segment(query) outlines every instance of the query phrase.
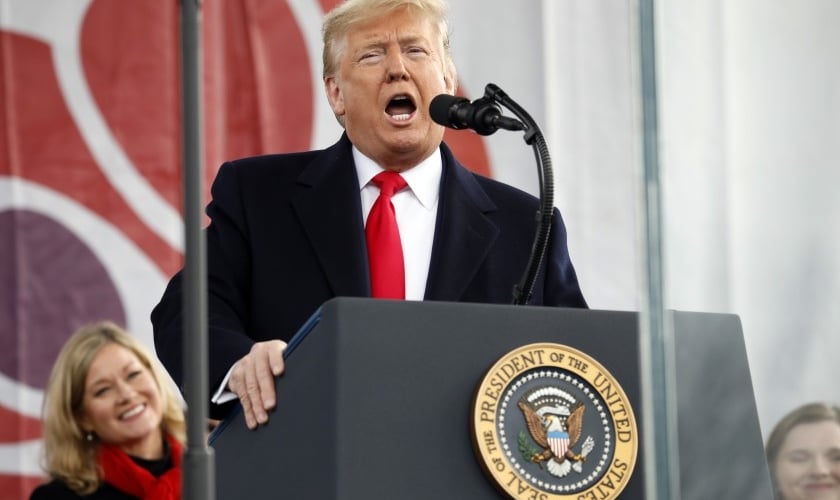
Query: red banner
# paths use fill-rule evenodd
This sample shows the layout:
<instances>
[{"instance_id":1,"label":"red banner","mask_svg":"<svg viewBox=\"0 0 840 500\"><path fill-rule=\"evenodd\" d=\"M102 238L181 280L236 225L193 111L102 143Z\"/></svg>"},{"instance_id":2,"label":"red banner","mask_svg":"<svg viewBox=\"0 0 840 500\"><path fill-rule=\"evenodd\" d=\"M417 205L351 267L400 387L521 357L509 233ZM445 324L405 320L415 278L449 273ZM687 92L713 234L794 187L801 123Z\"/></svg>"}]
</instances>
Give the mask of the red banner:
<instances>
[{"instance_id":1,"label":"red banner","mask_svg":"<svg viewBox=\"0 0 840 500\"><path fill-rule=\"evenodd\" d=\"M48 373L63 342L79 325L108 318L127 327L151 347L151 328L148 317L167 280L181 266L182 254L179 50L179 2L108 0L50 2L49 6L25 0L0 0L0 195L0 362L0 489L8 499L24 499L43 478L40 468L40 406ZM320 81L320 19L336 1L280 2L273 0L203 1L204 141L208 185L222 160L261 153L303 150L326 146L341 133L330 114ZM466 163L487 169L487 154L479 137L472 134L447 135L447 140Z\"/></svg>"}]
</instances>

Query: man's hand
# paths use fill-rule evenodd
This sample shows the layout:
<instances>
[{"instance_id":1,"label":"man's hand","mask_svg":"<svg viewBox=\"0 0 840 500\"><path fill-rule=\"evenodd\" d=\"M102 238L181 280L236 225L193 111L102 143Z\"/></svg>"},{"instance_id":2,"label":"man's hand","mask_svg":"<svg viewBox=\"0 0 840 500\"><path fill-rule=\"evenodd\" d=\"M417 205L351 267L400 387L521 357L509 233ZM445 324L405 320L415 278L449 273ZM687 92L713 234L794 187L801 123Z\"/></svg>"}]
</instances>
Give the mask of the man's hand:
<instances>
[{"instance_id":1,"label":"man's hand","mask_svg":"<svg viewBox=\"0 0 840 500\"><path fill-rule=\"evenodd\" d=\"M279 340L272 340L254 344L249 353L234 364L228 383L228 388L237 395L242 405L247 427L254 430L259 424L265 424L268 420L268 411L274 408L276 404L275 383L274 378L284 372L283 352L287 344Z\"/></svg>"}]
</instances>

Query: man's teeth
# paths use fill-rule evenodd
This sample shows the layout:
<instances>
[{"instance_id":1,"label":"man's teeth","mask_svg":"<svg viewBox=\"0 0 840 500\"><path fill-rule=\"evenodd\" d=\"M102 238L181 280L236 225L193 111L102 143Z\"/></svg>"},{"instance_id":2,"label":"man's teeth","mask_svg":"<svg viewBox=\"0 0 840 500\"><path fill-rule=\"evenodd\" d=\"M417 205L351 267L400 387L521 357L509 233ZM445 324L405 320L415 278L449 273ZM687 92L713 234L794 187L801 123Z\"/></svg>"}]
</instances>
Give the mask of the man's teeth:
<instances>
[{"instance_id":1,"label":"man's teeth","mask_svg":"<svg viewBox=\"0 0 840 500\"><path fill-rule=\"evenodd\" d=\"M126 418L130 418L140 413L145 409L145 405L139 405L122 414L121 418L126 419Z\"/></svg>"},{"instance_id":2,"label":"man's teeth","mask_svg":"<svg viewBox=\"0 0 840 500\"><path fill-rule=\"evenodd\" d=\"M391 117L395 120L399 121L403 121L408 120L411 116L411 114L398 114L396 115L391 115Z\"/></svg>"}]
</instances>

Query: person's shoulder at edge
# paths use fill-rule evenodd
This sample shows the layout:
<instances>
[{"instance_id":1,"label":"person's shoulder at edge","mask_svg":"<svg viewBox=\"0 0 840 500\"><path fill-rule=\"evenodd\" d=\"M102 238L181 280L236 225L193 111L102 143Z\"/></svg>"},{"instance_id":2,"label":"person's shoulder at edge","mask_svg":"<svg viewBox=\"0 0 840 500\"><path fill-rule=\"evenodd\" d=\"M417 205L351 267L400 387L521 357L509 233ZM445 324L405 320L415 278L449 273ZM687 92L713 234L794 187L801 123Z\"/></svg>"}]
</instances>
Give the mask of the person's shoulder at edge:
<instances>
[{"instance_id":1,"label":"person's shoulder at edge","mask_svg":"<svg viewBox=\"0 0 840 500\"><path fill-rule=\"evenodd\" d=\"M243 183L247 186L258 188L270 179L290 181L297 179L313 164L328 164L330 161L321 161L325 155L329 157L339 156L344 148L349 153L351 146L345 135L338 142L324 149L266 154L242 157L226 161L219 166L214 183L214 190L219 183L226 184L235 178L237 183ZM316 171L321 173L323 168Z\"/></svg>"},{"instance_id":2,"label":"person's shoulder at edge","mask_svg":"<svg viewBox=\"0 0 840 500\"><path fill-rule=\"evenodd\" d=\"M88 495L83 496L74 491L63 481L59 479L54 479L40 485L31 493L29 500L72 500L76 499L89 500L126 500L132 497L116 489L107 483L103 483L100 488Z\"/></svg>"},{"instance_id":3,"label":"person's shoulder at edge","mask_svg":"<svg viewBox=\"0 0 840 500\"><path fill-rule=\"evenodd\" d=\"M341 135L343 136L335 143L327 147L319 149L289 151L287 152L277 152L245 156L225 161L222 165L231 165L236 167L249 168L274 168L279 164L305 164L316 159L323 154L330 154L338 148L344 147L349 149L351 145L345 135Z\"/></svg>"},{"instance_id":4,"label":"person's shoulder at edge","mask_svg":"<svg viewBox=\"0 0 840 500\"><path fill-rule=\"evenodd\" d=\"M30 495L29 500L69 500L73 499L96 500L116 500L128 498L125 495L115 490L107 484L104 484L97 490L90 495L82 496L73 490L63 481L59 479L53 479L36 487Z\"/></svg>"},{"instance_id":5,"label":"person's shoulder at edge","mask_svg":"<svg viewBox=\"0 0 840 500\"><path fill-rule=\"evenodd\" d=\"M48 500L53 499L58 500L66 498L80 498L77 493L71 490L63 481L57 479L53 479L48 482L42 484L36 487L31 493L29 499L32 500Z\"/></svg>"}]
</instances>

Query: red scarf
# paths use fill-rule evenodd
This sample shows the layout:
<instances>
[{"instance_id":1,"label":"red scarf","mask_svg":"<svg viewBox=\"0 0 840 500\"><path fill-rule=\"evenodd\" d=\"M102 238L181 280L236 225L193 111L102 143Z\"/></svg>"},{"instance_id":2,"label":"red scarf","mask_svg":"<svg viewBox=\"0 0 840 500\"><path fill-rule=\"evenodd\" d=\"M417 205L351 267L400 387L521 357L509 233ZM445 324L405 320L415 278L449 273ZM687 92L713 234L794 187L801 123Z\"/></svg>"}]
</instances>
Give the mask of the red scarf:
<instances>
[{"instance_id":1,"label":"red scarf","mask_svg":"<svg viewBox=\"0 0 840 500\"><path fill-rule=\"evenodd\" d=\"M99 445L98 461L103 473L104 481L122 491L140 499L159 500L181 500L182 446L177 440L167 435L166 437L172 459L172 467L158 478L151 473L137 464L124 452L116 446L104 444Z\"/></svg>"}]
</instances>

